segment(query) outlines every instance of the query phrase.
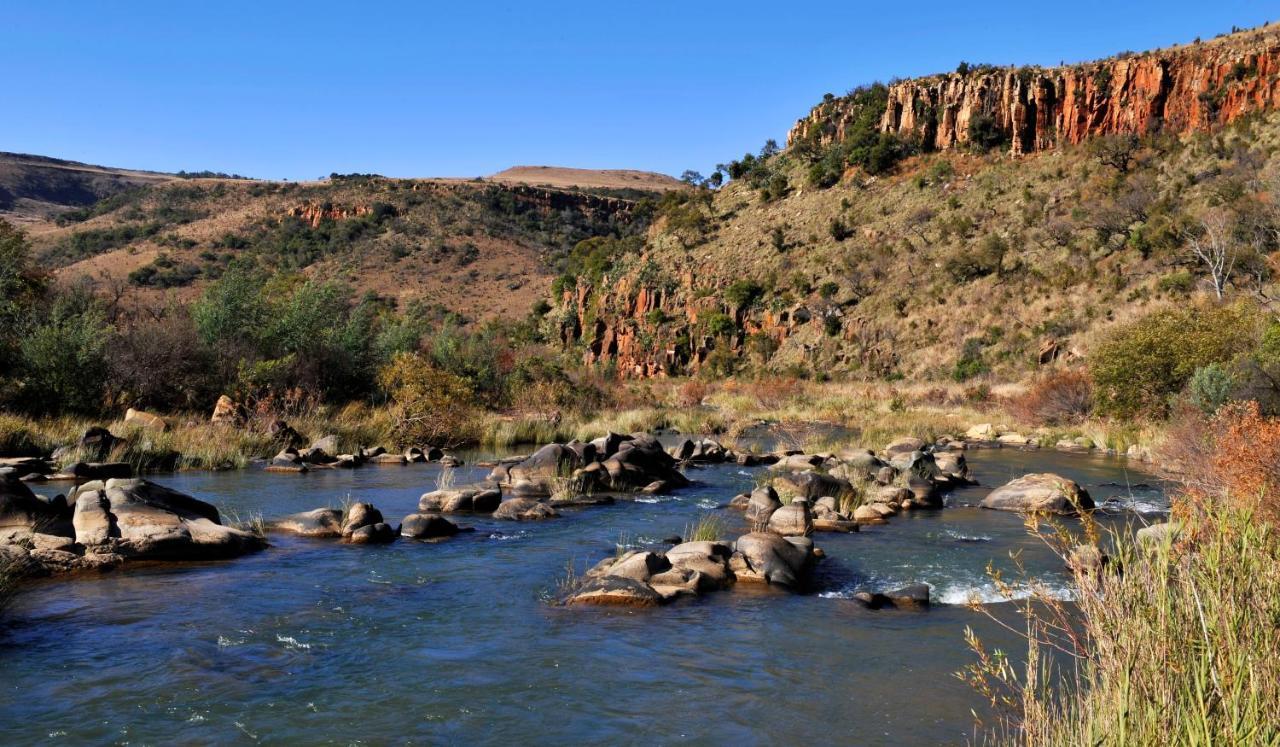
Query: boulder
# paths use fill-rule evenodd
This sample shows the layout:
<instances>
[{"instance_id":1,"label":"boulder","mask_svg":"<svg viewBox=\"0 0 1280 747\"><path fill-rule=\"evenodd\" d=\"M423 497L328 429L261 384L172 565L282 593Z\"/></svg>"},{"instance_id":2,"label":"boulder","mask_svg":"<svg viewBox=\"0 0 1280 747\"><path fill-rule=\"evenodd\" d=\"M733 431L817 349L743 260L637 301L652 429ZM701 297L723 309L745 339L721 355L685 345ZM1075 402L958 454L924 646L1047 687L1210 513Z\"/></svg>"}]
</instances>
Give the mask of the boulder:
<instances>
[{"instance_id":1,"label":"boulder","mask_svg":"<svg viewBox=\"0 0 1280 747\"><path fill-rule=\"evenodd\" d=\"M265 468L266 471L277 472L300 473L308 471L307 465L295 449L289 448L283 450L273 457Z\"/></svg>"},{"instance_id":2,"label":"boulder","mask_svg":"<svg viewBox=\"0 0 1280 747\"><path fill-rule=\"evenodd\" d=\"M133 475L133 469L130 464L122 462L76 462L66 467L58 477L73 478L78 481L91 480L126 479Z\"/></svg>"},{"instance_id":3,"label":"boulder","mask_svg":"<svg viewBox=\"0 0 1280 747\"><path fill-rule=\"evenodd\" d=\"M732 554L732 549L727 543L706 541L694 541L675 545L664 554L676 576L667 576L661 579L651 579L651 582L677 586L686 585L698 591L710 591L725 588L734 581L734 577L728 566L728 561ZM683 581L678 580L677 576L682 577Z\"/></svg>"},{"instance_id":4,"label":"boulder","mask_svg":"<svg viewBox=\"0 0 1280 747\"><path fill-rule=\"evenodd\" d=\"M523 497L517 497L502 502L493 513L493 518L497 519L523 521L548 519L558 517L559 513L551 506L531 498Z\"/></svg>"},{"instance_id":5,"label":"boulder","mask_svg":"<svg viewBox=\"0 0 1280 747\"><path fill-rule=\"evenodd\" d=\"M607 434L590 442L593 446L598 459L603 460L613 456L617 453L620 446L623 442L631 440L631 436L609 432Z\"/></svg>"},{"instance_id":6,"label":"boulder","mask_svg":"<svg viewBox=\"0 0 1280 747\"><path fill-rule=\"evenodd\" d=\"M862 591L855 594L854 598L861 602L871 609L881 609L886 607L905 608L927 608L930 603L930 587L926 584L918 584L883 593Z\"/></svg>"},{"instance_id":7,"label":"boulder","mask_svg":"<svg viewBox=\"0 0 1280 747\"><path fill-rule=\"evenodd\" d=\"M1136 532L1135 539L1140 546L1151 548L1156 547L1176 539L1181 530L1181 525L1177 522L1163 522L1141 528Z\"/></svg>"},{"instance_id":8,"label":"boulder","mask_svg":"<svg viewBox=\"0 0 1280 747\"><path fill-rule=\"evenodd\" d=\"M793 454L779 458L772 466L772 469L782 472L801 472L810 471L814 468L823 464L824 458L818 455Z\"/></svg>"},{"instance_id":9,"label":"boulder","mask_svg":"<svg viewBox=\"0 0 1280 747\"><path fill-rule=\"evenodd\" d=\"M459 528L453 523L441 516L416 513L405 517L401 524L400 532L402 536L417 539L429 539L452 536L459 532Z\"/></svg>"},{"instance_id":10,"label":"boulder","mask_svg":"<svg viewBox=\"0 0 1280 747\"><path fill-rule=\"evenodd\" d=\"M753 489L746 506L745 518L751 525L767 523L774 512L783 506L777 494L771 486Z\"/></svg>"},{"instance_id":11,"label":"boulder","mask_svg":"<svg viewBox=\"0 0 1280 747\"><path fill-rule=\"evenodd\" d=\"M403 455L405 462L410 463L424 463L428 461L426 454L419 447L410 447L404 450Z\"/></svg>"},{"instance_id":12,"label":"boulder","mask_svg":"<svg viewBox=\"0 0 1280 747\"><path fill-rule=\"evenodd\" d=\"M679 471L677 461L667 453L656 439L643 434L635 434L631 439L620 444L617 453L601 462L601 469L595 473L597 480L604 479L599 488L618 490L637 490L658 481L667 489L688 486L688 479Z\"/></svg>"},{"instance_id":13,"label":"boulder","mask_svg":"<svg viewBox=\"0 0 1280 747\"><path fill-rule=\"evenodd\" d=\"M381 453L375 456L368 458L368 462L372 464L381 466L398 465L404 465L409 462L404 455L400 454Z\"/></svg>"},{"instance_id":14,"label":"boulder","mask_svg":"<svg viewBox=\"0 0 1280 747\"><path fill-rule=\"evenodd\" d=\"M244 425L247 419L246 409L240 404L231 399L228 395L222 394L216 402L210 419L212 424L238 427ZM295 447L295 444L288 444Z\"/></svg>"},{"instance_id":15,"label":"boulder","mask_svg":"<svg viewBox=\"0 0 1280 747\"><path fill-rule=\"evenodd\" d=\"M632 607L653 607L661 604L667 599L646 583L629 578L614 576L602 576L586 580L581 586L566 602L571 605L586 605Z\"/></svg>"},{"instance_id":16,"label":"boulder","mask_svg":"<svg viewBox=\"0 0 1280 747\"><path fill-rule=\"evenodd\" d=\"M814 500L826 496L836 496L853 491L852 485L846 480L811 471L783 473L774 478L773 485L780 494Z\"/></svg>"},{"instance_id":17,"label":"boulder","mask_svg":"<svg viewBox=\"0 0 1280 747\"><path fill-rule=\"evenodd\" d=\"M217 508L193 497L142 479L110 479L104 482L89 482L76 489L71 496L75 506L73 526L77 543L94 552L116 554L131 558L160 559L197 559L230 557L261 549L267 545L262 538L244 530L221 525Z\"/></svg>"},{"instance_id":18,"label":"boulder","mask_svg":"<svg viewBox=\"0 0 1280 747\"><path fill-rule=\"evenodd\" d=\"M965 436L966 440L981 441L988 441L993 440L997 437L997 432L994 426L990 423L985 423L972 426L966 431Z\"/></svg>"},{"instance_id":19,"label":"boulder","mask_svg":"<svg viewBox=\"0 0 1280 747\"><path fill-rule=\"evenodd\" d=\"M150 430L163 431L167 429L167 424L160 416L133 408L129 408L126 412L124 419L125 424Z\"/></svg>"},{"instance_id":20,"label":"boulder","mask_svg":"<svg viewBox=\"0 0 1280 747\"><path fill-rule=\"evenodd\" d=\"M502 469L504 476L500 477L504 485L509 487L513 494L523 496L545 496L550 494L555 486L557 479L567 476L582 465L578 453L564 445L552 443L544 446L519 463L504 468L495 468L495 473ZM491 478L497 476L491 473Z\"/></svg>"},{"instance_id":21,"label":"boulder","mask_svg":"<svg viewBox=\"0 0 1280 747\"><path fill-rule=\"evenodd\" d=\"M653 575L661 573L670 569L672 565L667 558L662 555L648 551L630 551L612 563L605 571L604 575L631 579L647 583Z\"/></svg>"},{"instance_id":22,"label":"boulder","mask_svg":"<svg viewBox=\"0 0 1280 747\"><path fill-rule=\"evenodd\" d=\"M920 439L911 437L906 437L895 440L885 447L884 452L891 460L897 456L914 452L923 451L926 445L924 441Z\"/></svg>"},{"instance_id":23,"label":"boulder","mask_svg":"<svg viewBox=\"0 0 1280 747\"><path fill-rule=\"evenodd\" d=\"M332 454L340 453L338 436L332 434L322 437L311 444L311 449L318 449L325 453Z\"/></svg>"},{"instance_id":24,"label":"boulder","mask_svg":"<svg viewBox=\"0 0 1280 747\"><path fill-rule=\"evenodd\" d=\"M385 522L379 510L371 504L364 502L355 502L348 507L343 518L341 533L344 538L349 537L359 528Z\"/></svg>"},{"instance_id":25,"label":"boulder","mask_svg":"<svg viewBox=\"0 0 1280 747\"><path fill-rule=\"evenodd\" d=\"M499 489L483 486L471 486L459 488L431 491L421 496L419 502L419 510L425 512L439 512L446 513L463 512L490 513L496 510L501 502L501 493Z\"/></svg>"},{"instance_id":26,"label":"boulder","mask_svg":"<svg viewBox=\"0 0 1280 747\"><path fill-rule=\"evenodd\" d=\"M861 524L880 524L885 523L884 517L875 509L870 505L864 504L855 508L852 516L853 520Z\"/></svg>"},{"instance_id":27,"label":"boulder","mask_svg":"<svg viewBox=\"0 0 1280 747\"><path fill-rule=\"evenodd\" d=\"M796 499L792 503L782 506L773 512L768 520L767 526L769 531L785 536L807 536L813 533L813 522L808 502L802 499Z\"/></svg>"},{"instance_id":28,"label":"boulder","mask_svg":"<svg viewBox=\"0 0 1280 747\"><path fill-rule=\"evenodd\" d=\"M93 426L87 429L82 435L77 443L77 447L80 457L86 460L98 462L105 460L115 445L122 441L104 427Z\"/></svg>"},{"instance_id":29,"label":"boulder","mask_svg":"<svg viewBox=\"0 0 1280 747\"><path fill-rule=\"evenodd\" d=\"M807 538L785 538L776 534L753 532L739 538L735 544L735 552L731 559L730 566L738 579L760 581L792 589L799 588L803 583L814 560L812 541Z\"/></svg>"},{"instance_id":30,"label":"boulder","mask_svg":"<svg viewBox=\"0 0 1280 747\"><path fill-rule=\"evenodd\" d=\"M0 543L5 542L7 537L48 531L52 525L64 521L67 512L65 499L60 505L42 500L34 494L26 484L12 474L0 475Z\"/></svg>"},{"instance_id":31,"label":"boulder","mask_svg":"<svg viewBox=\"0 0 1280 747\"><path fill-rule=\"evenodd\" d=\"M300 448L306 443L306 439L297 431L290 426L285 420L274 420L267 428L268 435L272 438L273 442L280 445L285 448Z\"/></svg>"},{"instance_id":32,"label":"boulder","mask_svg":"<svg viewBox=\"0 0 1280 747\"><path fill-rule=\"evenodd\" d=\"M319 508L310 511L293 514L278 519L271 524L272 529L305 537L324 538L336 538L342 536L342 525L343 515L341 510L330 508Z\"/></svg>"},{"instance_id":33,"label":"boulder","mask_svg":"<svg viewBox=\"0 0 1280 747\"><path fill-rule=\"evenodd\" d=\"M344 536L343 542L350 544L386 544L394 541L398 537L396 530L384 522L379 522L374 524L364 525L353 531L350 535Z\"/></svg>"},{"instance_id":34,"label":"boulder","mask_svg":"<svg viewBox=\"0 0 1280 747\"><path fill-rule=\"evenodd\" d=\"M1040 513L1074 513L1080 510L1090 510L1095 506L1087 491L1072 480L1050 473L1032 473L1016 479L994 490L981 501L980 506L987 509Z\"/></svg>"}]
</instances>

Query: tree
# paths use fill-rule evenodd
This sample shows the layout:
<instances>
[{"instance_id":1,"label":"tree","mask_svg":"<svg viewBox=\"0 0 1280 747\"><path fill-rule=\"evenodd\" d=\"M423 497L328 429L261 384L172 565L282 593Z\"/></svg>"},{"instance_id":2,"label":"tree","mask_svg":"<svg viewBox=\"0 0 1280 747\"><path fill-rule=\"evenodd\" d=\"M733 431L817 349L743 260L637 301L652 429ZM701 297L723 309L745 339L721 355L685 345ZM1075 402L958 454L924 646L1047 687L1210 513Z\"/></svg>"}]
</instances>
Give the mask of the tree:
<instances>
[{"instance_id":1,"label":"tree","mask_svg":"<svg viewBox=\"0 0 1280 747\"><path fill-rule=\"evenodd\" d=\"M1217 298L1222 300L1227 285L1242 254L1242 248L1235 235L1237 221L1235 216L1226 209L1218 208L1207 211L1201 218L1195 230L1183 233L1191 254L1206 270Z\"/></svg>"},{"instance_id":2,"label":"tree","mask_svg":"<svg viewBox=\"0 0 1280 747\"><path fill-rule=\"evenodd\" d=\"M1090 141L1089 150L1101 164L1112 167L1123 173L1127 173L1136 155L1140 145L1138 137L1132 134L1115 134L1098 137Z\"/></svg>"},{"instance_id":3,"label":"tree","mask_svg":"<svg viewBox=\"0 0 1280 747\"><path fill-rule=\"evenodd\" d=\"M696 187L701 186L706 180L701 174L701 173L695 170L685 170L680 177L680 180L686 184Z\"/></svg>"},{"instance_id":4,"label":"tree","mask_svg":"<svg viewBox=\"0 0 1280 747\"><path fill-rule=\"evenodd\" d=\"M42 413L61 412L94 413L102 406L103 384L107 375L107 362L104 354L112 331L101 310L88 293L72 292L59 296L45 319L33 327L19 344L23 377L22 402L31 410Z\"/></svg>"}]
</instances>

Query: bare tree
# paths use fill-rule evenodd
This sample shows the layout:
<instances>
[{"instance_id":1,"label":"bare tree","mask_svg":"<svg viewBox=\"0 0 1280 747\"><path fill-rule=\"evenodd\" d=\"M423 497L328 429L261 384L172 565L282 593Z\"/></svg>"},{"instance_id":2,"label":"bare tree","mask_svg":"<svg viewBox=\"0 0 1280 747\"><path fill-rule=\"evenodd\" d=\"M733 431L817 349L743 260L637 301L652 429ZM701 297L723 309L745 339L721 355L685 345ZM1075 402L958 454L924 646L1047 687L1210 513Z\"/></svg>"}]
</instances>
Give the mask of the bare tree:
<instances>
[{"instance_id":1,"label":"bare tree","mask_svg":"<svg viewBox=\"0 0 1280 747\"><path fill-rule=\"evenodd\" d=\"M1184 238L1192 254L1206 269L1218 300L1223 298L1226 285L1229 281L1241 254L1241 246L1235 236L1236 218L1226 209L1214 209L1205 213L1199 222L1198 230L1184 233Z\"/></svg>"}]
</instances>

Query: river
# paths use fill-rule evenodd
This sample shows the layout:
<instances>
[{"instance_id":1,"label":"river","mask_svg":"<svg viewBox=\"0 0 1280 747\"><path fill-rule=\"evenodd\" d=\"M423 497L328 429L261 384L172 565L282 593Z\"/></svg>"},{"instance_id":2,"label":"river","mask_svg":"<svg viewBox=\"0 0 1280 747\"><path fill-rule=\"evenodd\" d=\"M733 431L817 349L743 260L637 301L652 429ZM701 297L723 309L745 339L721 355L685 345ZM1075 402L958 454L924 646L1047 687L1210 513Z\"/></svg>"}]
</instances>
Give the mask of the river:
<instances>
[{"instance_id":1,"label":"river","mask_svg":"<svg viewBox=\"0 0 1280 747\"><path fill-rule=\"evenodd\" d=\"M746 530L739 513L715 508L753 485L753 471L729 464L690 471L697 484L674 495L563 512L563 518L525 525L462 514L454 522L477 530L441 542L359 546L273 535L268 551L232 561L158 566L40 584L21 593L0 624L0 744L56 741L81 744L254 743L774 744L778 743L955 744L970 738L979 698L953 674L972 660L961 634L970 625L988 642L1019 651L1023 645L984 616L957 604L936 604L926 611L866 610L849 598L853 591L928 582L937 601L960 603L973 594L994 598L985 574L989 561L1006 568L1010 551L1019 550L1030 573L1065 590L1062 563L1025 530L1021 516L973 508L988 490L1028 471L1053 471L1081 482L1099 503L1112 499L1104 524L1121 527L1153 519L1165 505L1159 482L1122 458L994 448L967 452L978 486L952 493L944 510L911 512L856 534L817 534L815 540L827 553L810 594L742 587L655 609L556 608L545 599L570 562L579 570L614 552L617 543L656 543L710 512L720 513L734 536ZM154 475L153 480L212 502L226 513L271 517L354 499L373 502L396 524L436 482L436 464L280 475L256 471ZM488 470L466 466L457 482L480 479Z\"/></svg>"}]
</instances>

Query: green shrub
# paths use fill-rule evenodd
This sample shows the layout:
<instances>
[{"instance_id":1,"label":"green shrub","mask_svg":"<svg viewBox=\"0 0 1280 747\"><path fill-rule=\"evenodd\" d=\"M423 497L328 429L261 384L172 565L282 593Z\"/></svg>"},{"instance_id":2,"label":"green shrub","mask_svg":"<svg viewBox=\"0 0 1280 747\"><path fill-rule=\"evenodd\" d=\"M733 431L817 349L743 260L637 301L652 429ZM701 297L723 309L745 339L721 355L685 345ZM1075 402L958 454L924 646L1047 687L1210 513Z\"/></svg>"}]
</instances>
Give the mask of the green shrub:
<instances>
[{"instance_id":1,"label":"green shrub","mask_svg":"<svg viewBox=\"0 0 1280 747\"><path fill-rule=\"evenodd\" d=\"M954 365L951 376L956 382L963 382L988 372L989 368L983 357L983 344L981 340L976 338L966 340L960 356Z\"/></svg>"},{"instance_id":2,"label":"green shrub","mask_svg":"<svg viewBox=\"0 0 1280 747\"><path fill-rule=\"evenodd\" d=\"M726 302L734 308L741 308L751 305L763 295L763 288L759 283L748 280L740 280L728 285L723 295Z\"/></svg>"},{"instance_id":3,"label":"green shrub","mask_svg":"<svg viewBox=\"0 0 1280 747\"><path fill-rule=\"evenodd\" d=\"M709 314L704 318L704 322L709 333L714 336L719 337L727 336L731 334L736 330L736 326L732 318L726 314L719 312L714 312Z\"/></svg>"},{"instance_id":4,"label":"green shrub","mask_svg":"<svg viewBox=\"0 0 1280 747\"><path fill-rule=\"evenodd\" d=\"M943 266L947 273L957 282L969 282L988 275L1001 273L1004 257L1009 248L1007 242L998 234L988 234L976 246L957 250L944 259Z\"/></svg>"},{"instance_id":5,"label":"green shrub","mask_svg":"<svg viewBox=\"0 0 1280 747\"><path fill-rule=\"evenodd\" d=\"M1188 384L1188 394L1193 404L1207 414L1212 414L1228 401L1234 386L1234 379L1224 367L1215 363L1196 369Z\"/></svg>"},{"instance_id":6,"label":"green shrub","mask_svg":"<svg viewBox=\"0 0 1280 747\"><path fill-rule=\"evenodd\" d=\"M1090 371L1094 380L1098 411L1103 414L1128 418L1146 414L1163 418L1168 412L1170 397L1181 391L1198 369L1214 364L1225 364L1250 349L1258 338L1258 317L1255 309L1242 303L1230 306L1202 306L1159 311L1113 330L1095 349L1090 358Z\"/></svg>"}]
</instances>

